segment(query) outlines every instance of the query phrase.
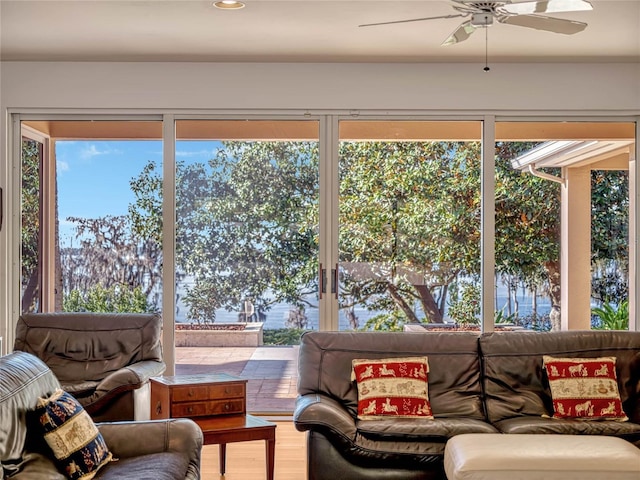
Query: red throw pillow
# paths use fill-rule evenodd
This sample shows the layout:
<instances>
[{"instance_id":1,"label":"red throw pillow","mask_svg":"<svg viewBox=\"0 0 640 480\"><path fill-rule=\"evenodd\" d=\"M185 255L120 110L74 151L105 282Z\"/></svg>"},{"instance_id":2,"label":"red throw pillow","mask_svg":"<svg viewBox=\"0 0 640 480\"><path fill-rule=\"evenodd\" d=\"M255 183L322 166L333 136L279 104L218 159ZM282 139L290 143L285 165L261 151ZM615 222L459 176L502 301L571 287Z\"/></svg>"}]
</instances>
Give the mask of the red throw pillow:
<instances>
[{"instance_id":1,"label":"red throw pillow","mask_svg":"<svg viewBox=\"0 0 640 480\"><path fill-rule=\"evenodd\" d=\"M428 374L429 370L427 357L407 357L405 358L391 358L370 360L366 359L353 359L352 364L352 381L356 380L358 392L358 418L365 420L370 419L392 417L416 417L433 419L428 397Z\"/></svg>"},{"instance_id":2,"label":"red throw pillow","mask_svg":"<svg viewBox=\"0 0 640 480\"><path fill-rule=\"evenodd\" d=\"M593 420L607 420L626 421L628 418L622 408L622 404L618 388L615 365L616 357L584 358L556 358L549 356L543 356L544 365L549 381L554 411L553 418L567 418Z\"/></svg>"}]
</instances>

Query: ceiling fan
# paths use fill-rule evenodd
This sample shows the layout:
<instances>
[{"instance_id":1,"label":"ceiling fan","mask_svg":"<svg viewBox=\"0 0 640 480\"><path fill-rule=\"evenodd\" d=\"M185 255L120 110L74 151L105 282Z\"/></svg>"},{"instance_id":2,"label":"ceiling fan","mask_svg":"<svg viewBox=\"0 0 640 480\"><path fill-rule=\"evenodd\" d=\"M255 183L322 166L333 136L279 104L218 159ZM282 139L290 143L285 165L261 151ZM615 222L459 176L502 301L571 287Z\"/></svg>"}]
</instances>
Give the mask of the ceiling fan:
<instances>
[{"instance_id":1,"label":"ceiling fan","mask_svg":"<svg viewBox=\"0 0 640 480\"><path fill-rule=\"evenodd\" d=\"M586 28L587 23L546 16L541 14L592 10L593 8L590 2L585 0L559 0L533 1L514 3L510 0L492 1L464 0L451 0L453 9L460 13L447 15L358 25L360 27L415 22L430 20L456 18L469 18L458 26L442 45L452 45L467 40L477 28L485 28L493 25L494 20L500 23L530 28L568 35L578 33Z\"/></svg>"}]
</instances>

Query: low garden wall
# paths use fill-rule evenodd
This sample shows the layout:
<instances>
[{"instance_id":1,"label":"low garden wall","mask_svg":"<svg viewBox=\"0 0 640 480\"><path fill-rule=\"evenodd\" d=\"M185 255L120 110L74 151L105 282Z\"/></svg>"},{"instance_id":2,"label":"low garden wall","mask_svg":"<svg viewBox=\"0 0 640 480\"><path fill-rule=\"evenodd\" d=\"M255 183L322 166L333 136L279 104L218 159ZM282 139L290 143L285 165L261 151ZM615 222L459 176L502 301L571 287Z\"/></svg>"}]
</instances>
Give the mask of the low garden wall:
<instances>
[{"instance_id":1,"label":"low garden wall","mask_svg":"<svg viewBox=\"0 0 640 480\"><path fill-rule=\"evenodd\" d=\"M175 347L255 347L263 345L263 322L256 322L254 323L240 323L224 324L202 325L177 326L175 332Z\"/></svg>"}]
</instances>

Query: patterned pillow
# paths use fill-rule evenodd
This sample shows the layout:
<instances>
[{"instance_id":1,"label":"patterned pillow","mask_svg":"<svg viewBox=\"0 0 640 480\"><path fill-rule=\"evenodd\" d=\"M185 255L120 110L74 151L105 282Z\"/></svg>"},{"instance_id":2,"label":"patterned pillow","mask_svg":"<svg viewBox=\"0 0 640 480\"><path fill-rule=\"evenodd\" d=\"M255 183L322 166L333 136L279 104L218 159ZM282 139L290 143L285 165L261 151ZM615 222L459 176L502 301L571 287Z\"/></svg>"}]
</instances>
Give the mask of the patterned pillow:
<instances>
[{"instance_id":1,"label":"patterned pillow","mask_svg":"<svg viewBox=\"0 0 640 480\"><path fill-rule=\"evenodd\" d=\"M553 418L573 418L591 420L609 420L624 421L629 420L623 410L618 388L615 366L616 362L616 357L584 358L556 358L549 356L543 356L544 365L549 381L554 411Z\"/></svg>"},{"instance_id":2,"label":"patterned pillow","mask_svg":"<svg viewBox=\"0 0 640 480\"><path fill-rule=\"evenodd\" d=\"M358 397L358 418L363 420L383 418L388 416L401 417L417 417L433 419L432 413L428 397L428 374L429 370L427 357L407 357L403 358L391 358L370 360L364 359L353 359L352 364L352 374L351 379L357 381Z\"/></svg>"},{"instance_id":3,"label":"patterned pillow","mask_svg":"<svg viewBox=\"0 0 640 480\"><path fill-rule=\"evenodd\" d=\"M46 442L53 452L56 463L63 473L71 480L87 480L92 479L100 468L112 460L112 455L109 451L102 436L91 418L77 400L67 392L57 389L49 398L40 398L34 413L38 419Z\"/></svg>"}]
</instances>

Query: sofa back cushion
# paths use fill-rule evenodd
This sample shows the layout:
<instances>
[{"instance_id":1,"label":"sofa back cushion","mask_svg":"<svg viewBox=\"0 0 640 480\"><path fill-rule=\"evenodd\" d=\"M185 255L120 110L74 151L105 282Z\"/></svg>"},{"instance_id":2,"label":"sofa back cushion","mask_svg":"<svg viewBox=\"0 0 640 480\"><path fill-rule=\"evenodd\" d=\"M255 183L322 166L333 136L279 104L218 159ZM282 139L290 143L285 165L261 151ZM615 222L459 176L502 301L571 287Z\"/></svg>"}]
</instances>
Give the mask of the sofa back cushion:
<instances>
[{"instance_id":1,"label":"sofa back cushion","mask_svg":"<svg viewBox=\"0 0 640 480\"><path fill-rule=\"evenodd\" d=\"M487 413L489 421L493 422L525 415L541 416L553 414L552 398L548 380L543 365L543 355L574 358L616 357L616 369L621 399L625 411L632 421L640 421L640 332L612 331L564 331L560 332L498 332L481 335L480 348L482 359L483 376Z\"/></svg>"},{"instance_id":2,"label":"sofa back cushion","mask_svg":"<svg viewBox=\"0 0 640 480\"><path fill-rule=\"evenodd\" d=\"M41 360L25 352L13 352L13 353L0 357L0 463L4 464L7 470L11 469L10 464L21 458L25 444L27 429L27 422L26 413L36 407L39 398L48 395L61 386L49 368Z\"/></svg>"},{"instance_id":3,"label":"sofa back cushion","mask_svg":"<svg viewBox=\"0 0 640 480\"><path fill-rule=\"evenodd\" d=\"M43 360L63 384L70 383L100 381L112 373L126 366L145 360L162 361L161 336L161 317L155 314L80 313L59 312L55 313L23 314L17 322L16 332L15 349L29 352Z\"/></svg>"},{"instance_id":4,"label":"sofa back cushion","mask_svg":"<svg viewBox=\"0 0 640 480\"><path fill-rule=\"evenodd\" d=\"M302 335L299 357L298 393L302 395L309 394L324 394L342 403L355 419L357 412L357 389L355 381L351 381L352 360L404 357L427 356L429 365L428 387L430 403L435 417L467 417L481 420L485 419L481 398L480 368L477 347L478 334L468 332L385 333L379 332L309 332Z\"/></svg>"}]
</instances>

